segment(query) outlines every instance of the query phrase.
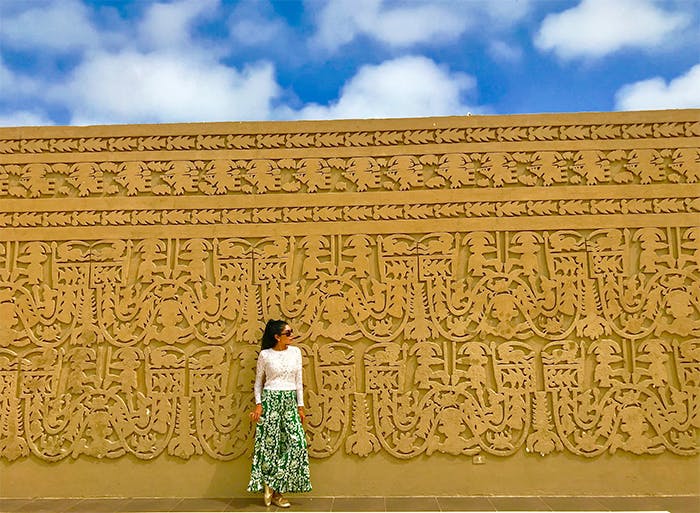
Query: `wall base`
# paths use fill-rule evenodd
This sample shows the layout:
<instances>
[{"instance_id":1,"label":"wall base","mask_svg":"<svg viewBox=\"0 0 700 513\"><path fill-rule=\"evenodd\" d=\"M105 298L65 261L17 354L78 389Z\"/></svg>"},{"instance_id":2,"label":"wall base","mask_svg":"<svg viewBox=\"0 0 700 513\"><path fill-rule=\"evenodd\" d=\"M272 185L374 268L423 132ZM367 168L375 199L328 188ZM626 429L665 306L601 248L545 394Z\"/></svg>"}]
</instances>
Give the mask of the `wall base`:
<instances>
[{"instance_id":1,"label":"wall base","mask_svg":"<svg viewBox=\"0 0 700 513\"><path fill-rule=\"evenodd\" d=\"M526 454L505 458L487 457L484 465L473 465L470 457L438 455L406 461L401 461L379 454L360 460L337 455L323 460L311 460L313 491L309 496L468 496L472 495L531 496L543 495L570 496L665 495L696 495L700 493L700 457L679 457L667 454L655 456L636 456L620 454L587 460L565 454L542 456ZM244 458L225 463L206 458L196 458L189 461L163 457L151 462L122 458L96 468L94 460L82 459L49 464L32 457L16 463L0 463L0 496L21 498L44 497L242 497L250 495L245 489L249 475L250 461Z\"/></svg>"}]
</instances>

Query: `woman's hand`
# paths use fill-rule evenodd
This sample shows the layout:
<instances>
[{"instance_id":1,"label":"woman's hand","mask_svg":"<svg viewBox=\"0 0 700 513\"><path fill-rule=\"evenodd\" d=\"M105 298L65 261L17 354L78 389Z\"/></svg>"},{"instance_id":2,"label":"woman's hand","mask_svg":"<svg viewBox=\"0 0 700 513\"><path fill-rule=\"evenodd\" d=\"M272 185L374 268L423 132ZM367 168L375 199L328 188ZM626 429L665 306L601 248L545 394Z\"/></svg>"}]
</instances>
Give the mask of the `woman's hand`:
<instances>
[{"instance_id":1,"label":"woman's hand","mask_svg":"<svg viewBox=\"0 0 700 513\"><path fill-rule=\"evenodd\" d=\"M250 417L252 421L257 423L259 420L263 412L263 409L262 404L256 404L254 410L250 413Z\"/></svg>"},{"instance_id":2,"label":"woman's hand","mask_svg":"<svg viewBox=\"0 0 700 513\"><path fill-rule=\"evenodd\" d=\"M302 423L302 425L305 421L306 416L304 411L304 407L302 406L298 406L298 413Z\"/></svg>"}]
</instances>

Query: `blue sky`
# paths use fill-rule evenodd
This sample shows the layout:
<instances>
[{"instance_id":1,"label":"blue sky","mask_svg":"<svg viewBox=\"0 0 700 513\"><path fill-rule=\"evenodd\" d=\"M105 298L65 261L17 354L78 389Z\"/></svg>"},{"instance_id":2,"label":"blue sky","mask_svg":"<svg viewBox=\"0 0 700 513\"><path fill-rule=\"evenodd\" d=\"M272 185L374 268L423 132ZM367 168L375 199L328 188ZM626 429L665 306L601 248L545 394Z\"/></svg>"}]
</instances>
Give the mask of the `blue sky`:
<instances>
[{"instance_id":1,"label":"blue sky","mask_svg":"<svg viewBox=\"0 0 700 513\"><path fill-rule=\"evenodd\" d=\"M376 118L454 115L700 108L700 0L235 0L133 0L0 0L0 126L59 125L261 120Z\"/></svg>"}]
</instances>

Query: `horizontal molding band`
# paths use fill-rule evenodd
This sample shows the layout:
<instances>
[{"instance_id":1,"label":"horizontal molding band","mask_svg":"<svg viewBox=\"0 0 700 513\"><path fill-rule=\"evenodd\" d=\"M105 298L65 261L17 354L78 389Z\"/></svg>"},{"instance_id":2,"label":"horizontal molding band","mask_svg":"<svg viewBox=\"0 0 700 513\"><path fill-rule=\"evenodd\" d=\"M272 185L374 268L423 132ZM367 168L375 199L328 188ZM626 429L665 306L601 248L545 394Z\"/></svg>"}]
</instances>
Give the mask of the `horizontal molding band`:
<instances>
[{"instance_id":1,"label":"horizontal molding band","mask_svg":"<svg viewBox=\"0 0 700 513\"><path fill-rule=\"evenodd\" d=\"M466 189L411 191L409 195L390 191L373 192L297 193L269 193L262 195L235 196L235 202L229 195L211 196L190 195L141 198L135 197L4 199L0 204L0 213L48 211L57 212L103 211L126 209L136 210L250 208L278 208L346 206L437 204L459 202L549 201L572 200L660 199L675 198L691 199L700 197L700 184L656 184L650 185L598 186L575 186L551 188L534 188L508 187L482 190Z\"/></svg>"},{"instance_id":2,"label":"horizontal molding band","mask_svg":"<svg viewBox=\"0 0 700 513\"><path fill-rule=\"evenodd\" d=\"M558 216L590 214L604 216L619 214L672 214L700 212L700 198L694 197L674 198L563 200L543 200L455 202L358 205L328 205L295 207L202 208L184 209L160 208L59 211L44 211L36 210L24 212L0 213L0 227L33 227L38 229L71 226L174 225L232 224L237 225L264 223L291 222L295 223L340 221L357 222L386 220L393 221L416 219L489 218Z\"/></svg>"},{"instance_id":3,"label":"horizontal molding band","mask_svg":"<svg viewBox=\"0 0 700 513\"><path fill-rule=\"evenodd\" d=\"M336 130L319 130L323 125L309 125L310 131L293 131L294 124L290 124L278 131L271 130L264 124L259 125L256 132L241 133L237 130L215 130L211 133L205 133L199 125L183 125L183 133L162 134L159 129L141 136L133 133L148 130L145 126L121 136L113 127L84 128L81 137L66 137L65 128L54 137L45 136L53 133L47 130L36 133L44 135L33 138L30 131L0 131L0 154L102 153L210 150L274 150L297 149L392 147L454 144L465 143L491 143L506 144L523 142L536 144L572 141L594 141L597 147L601 141L648 139L679 139L700 137L700 123L690 110L679 114L674 120L649 122L638 119L629 123L614 122L607 113L605 123L586 123L581 118L570 124L553 120L548 124L529 123L517 124L503 124L503 118L490 120L496 125L486 125L482 117L475 118L479 126L469 126L446 119L444 127L421 127L415 122L411 129L387 128L380 122L364 120L349 126L344 124L328 125ZM102 134L104 128L109 129L109 134Z\"/></svg>"},{"instance_id":4,"label":"horizontal molding band","mask_svg":"<svg viewBox=\"0 0 700 513\"><path fill-rule=\"evenodd\" d=\"M605 151L647 149L697 149L700 145L700 136L696 137L660 139L631 139L571 141L466 143L388 146L320 148L229 149L207 150L201 149L189 150L131 151L73 152L0 154L0 164L55 163L78 163L99 161L126 162L137 160L187 160L275 158L319 158L384 157L432 154L444 152L446 148L453 152L480 153L506 151L515 152L550 151L558 152L596 150Z\"/></svg>"},{"instance_id":5,"label":"horizontal molding band","mask_svg":"<svg viewBox=\"0 0 700 513\"><path fill-rule=\"evenodd\" d=\"M277 158L180 160L147 160L41 163L0 164L0 198L10 200L21 199L25 201L55 198L157 198L189 196L218 197L274 196L285 193L324 194L363 192L369 194L377 192L423 192L511 190L556 190L569 187L591 187L638 186L656 187L666 184L692 186L700 181L700 148L617 150L549 151L469 153L446 151L441 152L421 155L399 155L384 157Z\"/></svg>"},{"instance_id":6,"label":"horizontal molding band","mask_svg":"<svg viewBox=\"0 0 700 513\"><path fill-rule=\"evenodd\" d=\"M107 226L103 225L59 227L53 228L41 227L17 228L5 227L0 230L0 241L57 240L92 240L96 239L186 237L190 238L251 237L282 235L379 234L406 233L425 233L439 231L490 231L586 229L613 228L672 227L695 227L700 225L700 217L697 212L689 213L658 214L565 215L522 217L454 218L448 219L413 219L354 221L301 222L297 223L273 221L268 223L226 224L215 223L194 225L190 224L177 225L169 224Z\"/></svg>"}]
</instances>

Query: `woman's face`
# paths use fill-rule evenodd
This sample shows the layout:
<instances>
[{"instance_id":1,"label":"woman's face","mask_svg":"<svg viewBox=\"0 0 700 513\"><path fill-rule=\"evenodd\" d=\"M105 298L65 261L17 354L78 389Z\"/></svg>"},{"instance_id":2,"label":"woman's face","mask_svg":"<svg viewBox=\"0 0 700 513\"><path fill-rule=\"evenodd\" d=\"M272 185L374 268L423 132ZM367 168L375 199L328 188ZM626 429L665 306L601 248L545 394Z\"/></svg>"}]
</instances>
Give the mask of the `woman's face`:
<instances>
[{"instance_id":1,"label":"woman's face","mask_svg":"<svg viewBox=\"0 0 700 513\"><path fill-rule=\"evenodd\" d=\"M289 325L285 325L284 329L282 331L279 336L279 340L284 342L284 343L288 345L293 343L294 341L294 336L293 331Z\"/></svg>"}]
</instances>

